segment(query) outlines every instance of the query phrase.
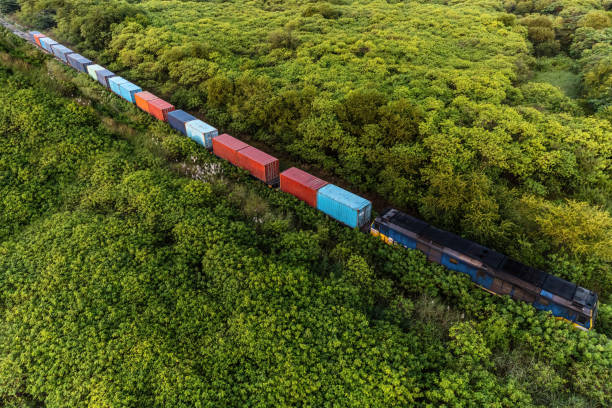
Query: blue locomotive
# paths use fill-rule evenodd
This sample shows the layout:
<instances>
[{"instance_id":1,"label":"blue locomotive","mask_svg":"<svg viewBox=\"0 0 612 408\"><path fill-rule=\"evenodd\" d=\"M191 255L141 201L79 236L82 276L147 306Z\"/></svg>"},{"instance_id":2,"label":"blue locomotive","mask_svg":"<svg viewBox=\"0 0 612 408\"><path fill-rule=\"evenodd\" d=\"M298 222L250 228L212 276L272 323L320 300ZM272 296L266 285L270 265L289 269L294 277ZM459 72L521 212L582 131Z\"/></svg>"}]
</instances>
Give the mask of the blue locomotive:
<instances>
[{"instance_id":1,"label":"blue locomotive","mask_svg":"<svg viewBox=\"0 0 612 408\"><path fill-rule=\"evenodd\" d=\"M371 224L370 233L387 243L401 245L407 248L421 250L430 261L443 265L450 269L467 274L473 282L488 292L498 295L507 295L514 299L529 303L537 309L551 312L555 317L569 321L576 327L588 331L594 326L597 310L598 298L596 293L562 279L516 261L500 253L446 231L434 227L421 220L394 209L386 211Z\"/></svg>"}]
</instances>

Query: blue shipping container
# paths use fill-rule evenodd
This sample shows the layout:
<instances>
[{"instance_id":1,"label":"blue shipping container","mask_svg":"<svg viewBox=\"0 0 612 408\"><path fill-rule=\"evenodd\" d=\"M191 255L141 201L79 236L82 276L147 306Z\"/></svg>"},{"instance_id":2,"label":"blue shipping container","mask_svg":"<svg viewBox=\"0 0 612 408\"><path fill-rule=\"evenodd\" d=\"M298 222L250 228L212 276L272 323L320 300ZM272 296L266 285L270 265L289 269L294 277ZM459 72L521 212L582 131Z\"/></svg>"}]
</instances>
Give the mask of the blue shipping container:
<instances>
[{"instance_id":1,"label":"blue shipping container","mask_svg":"<svg viewBox=\"0 0 612 408\"><path fill-rule=\"evenodd\" d=\"M67 63L67 55L68 55L75 52L71 50L63 45L59 44L54 44L56 45L52 45L53 54L64 62Z\"/></svg>"},{"instance_id":2,"label":"blue shipping container","mask_svg":"<svg viewBox=\"0 0 612 408\"><path fill-rule=\"evenodd\" d=\"M115 76L108 79L108 81L111 91L117 95L121 97L121 92L120 85L128 82L127 80L119 76Z\"/></svg>"},{"instance_id":3,"label":"blue shipping container","mask_svg":"<svg viewBox=\"0 0 612 408\"><path fill-rule=\"evenodd\" d=\"M208 149L212 149L212 139L218 135L218 130L210 125L200 120L193 120L185 124L187 136L193 140L197 143L203 146Z\"/></svg>"},{"instance_id":4,"label":"blue shipping container","mask_svg":"<svg viewBox=\"0 0 612 408\"><path fill-rule=\"evenodd\" d=\"M102 69L97 71L96 72L98 82L104 86L108 88L109 88L109 84L108 79L112 77L117 76L114 73L106 69Z\"/></svg>"},{"instance_id":5,"label":"blue shipping container","mask_svg":"<svg viewBox=\"0 0 612 408\"><path fill-rule=\"evenodd\" d=\"M74 53L67 56L68 64L72 66L73 68L82 72L87 72L87 66L91 65L94 63L92 61L76 53Z\"/></svg>"},{"instance_id":6,"label":"blue shipping container","mask_svg":"<svg viewBox=\"0 0 612 408\"><path fill-rule=\"evenodd\" d=\"M186 135L187 135L185 123L196 120L198 119L182 110L175 110L167 113L167 119L171 127Z\"/></svg>"},{"instance_id":7,"label":"blue shipping container","mask_svg":"<svg viewBox=\"0 0 612 408\"><path fill-rule=\"evenodd\" d=\"M124 99L134 104L135 102L134 95L137 93L142 92L142 89L138 86L130 82L126 81L125 83L121 83L120 85L121 95Z\"/></svg>"},{"instance_id":8,"label":"blue shipping container","mask_svg":"<svg viewBox=\"0 0 612 408\"><path fill-rule=\"evenodd\" d=\"M45 37L40 39L40 42L43 49L50 53L53 53L51 47L53 45L59 44L58 42L48 37Z\"/></svg>"},{"instance_id":9,"label":"blue shipping container","mask_svg":"<svg viewBox=\"0 0 612 408\"><path fill-rule=\"evenodd\" d=\"M332 184L328 184L317 191L317 209L346 225L353 228L357 227L361 227L369 223L371 215L371 202L366 199L356 195Z\"/></svg>"},{"instance_id":10,"label":"blue shipping container","mask_svg":"<svg viewBox=\"0 0 612 408\"><path fill-rule=\"evenodd\" d=\"M96 64L92 64L92 65L87 66L87 71L90 76L91 77L95 80L97 81L98 80L97 76L97 72L105 69L101 66Z\"/></svg>"}]
</instances>

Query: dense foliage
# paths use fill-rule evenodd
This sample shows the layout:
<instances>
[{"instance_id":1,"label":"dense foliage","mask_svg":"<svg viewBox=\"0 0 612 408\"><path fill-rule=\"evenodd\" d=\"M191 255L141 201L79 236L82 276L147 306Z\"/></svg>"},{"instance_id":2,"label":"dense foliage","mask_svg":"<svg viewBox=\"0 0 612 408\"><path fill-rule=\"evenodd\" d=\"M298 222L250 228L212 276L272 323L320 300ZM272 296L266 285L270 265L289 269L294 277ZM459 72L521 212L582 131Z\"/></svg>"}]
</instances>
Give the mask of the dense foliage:
<instances>
[{"instance_id":1,"label":"dense foliage","mask_svg":"<svg viewBox=\"0 0 612 408\"><path fill-rule=\"evenodd\" d=\"M0 12L8 14L8 13L12 13L19 10L20 8L19 4L17 0L0 0Z\"/></svg>"},{"instance_id":2,"label":"dense foliage","mask_svg":"<svg viewBox=\"0 0 612 408\"><path fill-rule=\"evenodd\" d=\"M585 407L610 405L612 377L612 343L603 333L578 331L524 304L489 295L474 287L465 276L428 263L418 252L389 247L374 238L342 227L290 196L266 188L106 91L94 82L29 48L16 46L17 38L0 34L0 252L0 405L10 407L40 406L55 407L96 406L160 407L311 406L375 406L430 405L518 407L524 406ZM602 325L609 324L610 309L602 308Z\"/></svg>"},{"instance_id":3,"label":"dense foliage","mask_svg":"<svg viewBox=\"0 0 612 408\"><path fill-rule=\"evenodd\" d=\"M25 23L42 28L54 25L53 35L181 106L198 112L216 126L267 145L268 150L319 169L322 177L339 177L358 191L376 193L397 207L411 210L442 228L453 230L528 263L598 291L606 300L612 292L612 184L610 174L612 151L612 63L610 2L597 0L573 1L532 0L424 1L338 0L329 2L273 1L232 1L216 2L148 1L130 2L78 0L22 0L19 18Z\"/></svg>"}]
</instances>

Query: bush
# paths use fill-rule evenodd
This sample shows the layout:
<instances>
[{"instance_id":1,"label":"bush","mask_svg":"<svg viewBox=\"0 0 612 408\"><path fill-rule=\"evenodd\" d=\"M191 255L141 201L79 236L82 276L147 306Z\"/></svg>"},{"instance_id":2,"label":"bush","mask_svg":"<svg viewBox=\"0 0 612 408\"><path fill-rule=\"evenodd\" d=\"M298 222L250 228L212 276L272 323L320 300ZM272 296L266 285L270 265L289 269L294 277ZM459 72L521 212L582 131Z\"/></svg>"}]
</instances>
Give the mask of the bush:
<instances>
[{"instance_id":1,"label":"bush","mask_svg":"<svg viewBox=\"0 0 612 408\"><path fill-rule=\"evenodd\" d=\"M299 40L293 36L292 31L288 30L278 30L269 34L268 40L270 44L273 49L282 48L290 49L292 50L297 48L299 44Z\"/></svg>"},{"instance_id":2,"label":"bush","mask_svg":"<svg viewBox=\"0 0 612 408\"><path fill-rule=\"evenodd\" d=\"M324 3L316 5L310 5L302 12L302 16L306 17L310 17L316 14L320 14L323 17L327 19L335 19L339 18L343 13L339 10L334 8L329 4Z\"/></svg>"},{"instance_id":3,"label":"bush","mask_svg":"<svg viewBox=\"0 0 612 408\"><path fill-rule=\"evenodd\" d=\"M57 24L54 13L50 10L43 10L32 16L31 23L33 27L39 30L47 30L52 28L56 26Z\"/></svg>"},{"instance_id":4,"label":"bush","mask_svg":"<svg viewBox=\"0 0 612 408\"><path fill-rule=\"evenodd\" d=\"M605 28L610 27L611 23L610 18L606 12L602 11L591 11L582 17L579 22L579 27L588 27L596 29L601 29Z\"/></svg>"},{"instance_id":5,"label":"bush","mask_svg":"<svg viewBox=\"0 0 612 408\"><path fill-rule=\"evenodd\" d=\"M560 49L560 45L559 41L555 40L555 31L553 27L553 22L548 17L539 15L522 18L520 22L528 28L528 37L533 44L536 54L540 56L552 56L558 53Z\"/></svg>"},{"instance_id":6,"label":"bush","mask_svg":"<svg viewBox=\"0 0 612 408\"><path fill-rule=\"evenodd\" d=\"M20 10L20 6L17 0L0 0L0 13L9 14Z\"/></svg>"},{"instance_id":7,"label":"bush","mask_svg":"<svg viewBox=\"0 0 612 408\"><path fill-rule=\"evenodd\" d=\"M162 148L165 156L168 160L173 161L178 161L186 159L193 150L193 142L189 139L181 135L177 134L173 132L167 135L162 141Z\"/></svg>"}]
</instances>

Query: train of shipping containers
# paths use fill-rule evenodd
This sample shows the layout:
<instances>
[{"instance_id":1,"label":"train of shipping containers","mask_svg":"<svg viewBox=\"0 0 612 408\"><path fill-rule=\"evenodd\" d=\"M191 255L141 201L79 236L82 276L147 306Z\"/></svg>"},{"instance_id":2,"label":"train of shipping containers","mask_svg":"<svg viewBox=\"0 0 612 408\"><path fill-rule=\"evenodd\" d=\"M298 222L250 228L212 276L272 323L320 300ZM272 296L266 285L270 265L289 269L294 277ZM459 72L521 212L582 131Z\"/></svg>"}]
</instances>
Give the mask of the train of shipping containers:
<instances>
[{"instance_id":1,"label":"train of shipping containers","mask_svg":"<svg viewBox=\"0 0 612 408\"><path fill-rule=\"evenodd\" d=\"M77 70L82 72L87 73L87 67L93 64L93 62L85 57L76 53L67 55L68 64Z\"/></svg>"},{"instance_id":2,"label":"train of shipping containers","mask_svg":"<svg viewBox=\"0 0 612 408\"><path fill-rule=\"evenodd\" d=\"M48 52L52 54L53 54L52 47L51 49L52 45L60 44L58 42L48 37L41 37L40 40L41 47Z\"/></svg>"},{"instance_id":3,"label":"train of shipping containers","mask_svg":"<svg viewBox=\"0 0 612 408\"><path fill-rule=\"evenodd\" d=\"M200 120L189 121L185 124L187 135L192 140L208 149L212 149L212 141L214 137L218 136L218 130L210 125Z\"/></svg>"},{"instance_id":4,"label":"train of shipping containers","mask_svg":"<svg viewBox=\"0 0 612 408\"><path fill-rule=\"evenodd\" d=\"M240 150L250 146L246 143L241 141L233 137L228 134L223 134L216 137L212 139L213 146L213 150L214 154L223 159L228 161L234 165L238 166L238 157L237 153Z\"/></svg>"},{"instance_id":5,"label":"train of shipping containers","mask_svg":"<svg viewBox=\"0 0 612 408\"><path fill-rule=\"evenodd\" d=\"M121 92L120 85L123 83L128 82L127 80L119 76L115 76L108 79L109 86L112 92L121 97Z\"/></svg>"},{"instance_id":6,"label":"train of shipping containers","mask_svg":"<svg viewBox=\"0 0 612 408\"><path fill-rule=\"evenodd\" d=\"M279 182L279 160L276 158L252 146L249 146L237 151L238 162L238 166L250 172L255 177L271 186L276 186Z\"/></svg>"},{"instance_id":7,"label":"train of shipping containers","mask_svg":"<svg viewBox=\"0 0 612 408\"><path fill-rule=\"evenodd\" d=\"M360 228L369 223L371 215L371 202L366 199L356 195L337 186L328 183L327 185L319 189L317 193L317 209L328 215L338 221L352 228Z\"/></svg>"},{"instance_id":8,"label":"train of shipping containers","mask_svg":"<svg viewBox=\"0 0 612 408\"><path fill-rule=\"evenodd\" d=\"M55 44L51 46L54 55L65 63L67 64L68 62L67 57L70 53L71 54L75 52L73 51L61 44Z\"/></svg>"},{"instance_id":9,"label":"train of shipping containers","mask_svg":"<svg viewBox=\"0 0 612 408\"><path fill-rule=\"evenodd\" d=\"M158 97L147 91L141 91L143 92L136 93L134 96L136 106L138 107L145 112L150 113L149 108L149 101L150 101L154 100L159 98Z\"/></svg>"},{"instance_id":10,"label":"train of shipping containers","mask_svg":"<svg viewBox=\"0 0 612 408\"><path fill-rule=\"evenodd\" d=\"M329 183L316 177L298 168L293 167L286 170L280 174L280 187L281 191L288 193L305 202L309 205L315 208L317 207L317 196L318 190Z\"/></svg>"},{"instance_id":11,"label":"train of shipping containers","mask_svg":"<svg viewBox=\"0 0 612 408\"><path fill-rule=\"evenodd\" d=\"M176 109L172 104L171 104L159 98L148 102L148 112L157 119L161 121L168 121L168 114Z\"/></svg>"},{"instance_id":12,"label":"train of shipping containers","mask_svg":"<svg viewBox=\"0 0 612 408\"><path fill-rule=\"evenodd\" d=\"M167 119L168 122L171 127L177 130L185 135L187 135L186 127L186 123L198 119L183 110L175 110L167 113Z\"/></svg>"}]
</instances>

